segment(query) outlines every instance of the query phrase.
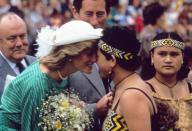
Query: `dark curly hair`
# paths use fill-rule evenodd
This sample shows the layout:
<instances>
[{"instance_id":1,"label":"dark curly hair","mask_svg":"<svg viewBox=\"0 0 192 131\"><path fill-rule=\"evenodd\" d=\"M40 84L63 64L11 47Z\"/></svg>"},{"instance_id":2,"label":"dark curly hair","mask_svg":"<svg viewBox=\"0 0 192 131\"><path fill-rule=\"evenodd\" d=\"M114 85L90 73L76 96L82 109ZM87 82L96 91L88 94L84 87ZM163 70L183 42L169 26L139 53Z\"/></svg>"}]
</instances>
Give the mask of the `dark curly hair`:
<instances>
[{"instance_id":1,"label":"dark curly hair","mask_svg":"<svg viewBox=\"0 0 192 131\"><path fill-rule=\"evenodd\" d=\"M128 53L132 53L134 58L127 61L126 60L117 58L117 64L121 67L127 70L134 71L139 68L140 64L141 64L141 60L140 56L137 55L140 50L140 43L137 39L136 36L135 31L132 30L127 27L123 26L111 26L113 27L108 27L105 29L104 29L102 38L100 39L109 45L115 48ZM108 60L112 58L111 55L106 53L100 49L101 51L105 56Z\"/></svg>"},{"instance_id":2,"label":"dark curly hair","mask_svg":"<svg viewBox=\"0 0 192 131\"><path fill-rule=\"evenodd\" d=\"M141 77L145 80L147 80L151 78L155 75L156 72L154 66L151 65L151 58L149 57L145 62L143 65L141 73ZM158 34L157 34L155 38L154 37L153 41L158 40L169 38L174 39L172 40L176 40L182 42L183 42L183 40L177 33L173 32L163 32ZM190 70L189 69L187 64L187 60L184 58L185 54L184 53L183 59L184 62L181 67L177 74L177 80L182 80L187 77ZM153 49L149 52L153 53L154 51L154 49ZM183 54L184 52L182 49Z\"/></svg>"}]
</instances>

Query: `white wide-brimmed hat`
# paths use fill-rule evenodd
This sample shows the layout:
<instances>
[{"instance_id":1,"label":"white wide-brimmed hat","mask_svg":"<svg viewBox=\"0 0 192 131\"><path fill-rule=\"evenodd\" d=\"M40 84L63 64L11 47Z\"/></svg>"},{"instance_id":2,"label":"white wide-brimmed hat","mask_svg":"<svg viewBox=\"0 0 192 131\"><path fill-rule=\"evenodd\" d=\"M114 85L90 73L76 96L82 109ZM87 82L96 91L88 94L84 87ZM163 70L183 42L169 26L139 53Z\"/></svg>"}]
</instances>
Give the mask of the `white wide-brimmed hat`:
<instances>
[{"instance_id":1,"label":"white wide-brimmed hat","mask_svg":"<svg viewBox=\"0 0 192 131\"><path fill-rule=\"evenodd\" d=\"M100 28L94 29L92 25L84 21L78 20L73 20L64 24L59 28L55 29L53 29L49 26L43 27L38 34L37 40L36 41L39 47L38 47L36 56L40 57L48 55L56 46L72 44L78 42L90 40L99 39L102 35L102 30L104 30Z\"/></svg>"}]
</instances>

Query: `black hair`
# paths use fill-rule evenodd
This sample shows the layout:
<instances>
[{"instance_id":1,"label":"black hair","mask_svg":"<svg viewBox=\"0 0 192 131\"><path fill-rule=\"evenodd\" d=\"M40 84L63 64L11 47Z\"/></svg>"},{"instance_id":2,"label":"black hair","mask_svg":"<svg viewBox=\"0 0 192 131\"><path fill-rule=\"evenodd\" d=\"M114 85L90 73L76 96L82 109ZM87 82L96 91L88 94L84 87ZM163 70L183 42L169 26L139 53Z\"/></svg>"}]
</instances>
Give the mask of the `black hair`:
<instances>
[{"instance_id":1,"label":"black hair","mask_svg":"<svg viewBox=\"0 0 192 131\"><path fill-rule=\"evenodd\" d=\"M192 47L190 46L186 46L184 49L184 53L188 60L191 59L192 59Z\"/></svg>"},{"instance_id":2,"label":"black hair","mask_svg":"<svg viewBox=\"0 0 192 131\"><path fill-rule=\"evenodd\" d=\"M111 26L113 27L108 27L105 29L104 29L102 38L100 39L103 41L114 48L118 49L119 50L124 51L124 52L133 54L133 58L127 61L124 59L117 58L117 64L121 67L127 70L134 71L139 68L140 64L141 64L141 60L140 56L137 55L140 50L140 43L137 39L136 36L135 31L132 30L127 27L123 26ZM104 52L104 51L100 51L105 55L106 59L111 59L111 55Z\"/></svg>"},{"instance_id":3,"label":"black hair","mask_svg":"<svg viewBox=\"0 0 192 131\"><path fill-rule=\"evenodd\" d=\"M152 3L148 5L144 8L143 13L144 24L146 25L150 24L154 25L156 24L158 19L162 16L166 9L167 8L161 5L157 2L153 2L155 3Z\"/></svg>"},{"instance_id":4,"label":"black hair","mask_svg":"<svg viewBox=\"0 0 192 131\"><path fill-rule=\"evenodd\" d=\"M141 73L141 77L145 80L147 80L153 77L154 77L155 73L156 73L155 69L153 65L151 65L151 57L147 58L147 59L143 65ZM177 33L173 32L164 32L157 34L153 40L153 41L158 40L169 38L174 39L172 40L176 40L180 42L183 42L183 40ZM183 55L183 60L184 62L181 67L177 74L177 80L182 80L188 76L189 70L186 59L185 59ZM154 49L153 49L149 52L153 53L154 51ZM183 49L182 52L184 53Z\"/></svg>"},{"instance_id":5,"label":"black hair","mask_svg":"<svg viewBox=\"0 0 192 131\"><path fill-rule=\"evenodd\" d=\"M82 4L83 0L74 0L73 3L73 5L77 11L78 13L82 7ZM111 4L110 0L104 0L105 2L105 7L107 14L109 14L111 6Z\"/></svg>"},{"instance_id":6,"label":"black hair","mask_svg":"<svg viewBox=\"0 0 192 131\"><path fill-rule=\"evenodd\" d=\"M192 47L190 46L186 46L184 49L184 57L188 64L188 66L192 66L190 64L190 61L192 61Z\"/></svg>"}]
</instances>

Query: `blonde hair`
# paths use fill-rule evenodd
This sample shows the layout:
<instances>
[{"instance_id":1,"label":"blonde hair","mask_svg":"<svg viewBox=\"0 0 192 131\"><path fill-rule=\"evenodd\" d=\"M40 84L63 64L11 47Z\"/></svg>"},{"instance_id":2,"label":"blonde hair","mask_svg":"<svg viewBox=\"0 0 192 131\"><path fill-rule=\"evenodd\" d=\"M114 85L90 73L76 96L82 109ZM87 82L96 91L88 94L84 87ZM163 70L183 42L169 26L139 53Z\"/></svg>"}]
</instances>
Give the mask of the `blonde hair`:
<instances>
[{"instance_id":1,"label":"blonde hair","mask_svg":"<svg viewBox=\"0 0 192 131\"><path fill-rule=\"evenodd\" d=\"M61 70L69 60L70 59L73 57L80 55L82 51L84 51L86 49L97 48L97 46L98 40L87 40L89 41L84 41L71 44L67 45L65 45L57 46L49 55L45 56L40 59L40 63L44 64L48 69L52 71Z\"/></svg>"}]
</instances>

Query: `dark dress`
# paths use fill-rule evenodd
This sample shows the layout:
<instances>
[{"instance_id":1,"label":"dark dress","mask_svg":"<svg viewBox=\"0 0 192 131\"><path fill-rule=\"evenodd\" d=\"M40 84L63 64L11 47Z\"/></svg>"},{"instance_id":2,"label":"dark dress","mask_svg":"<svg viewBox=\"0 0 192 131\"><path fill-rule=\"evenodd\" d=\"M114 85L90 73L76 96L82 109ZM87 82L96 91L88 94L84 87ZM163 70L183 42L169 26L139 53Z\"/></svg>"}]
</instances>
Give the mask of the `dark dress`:
<instances>
[{"instance_id":1,"label":"dark dress","mask_svg":"<svg viewBox=\"0 0 192 131\"><path fill-rule=\"evenodd\" d=\"M192 129L192 94L187 97L179 99L161 98L163 97L158 96L153 86L149 83L148 84L150 85L152 92L153 90L152 95L154 99L157 108L157 112L153 115L151 117L151 130L154 131L191 131ZM117 103L114 108L115 109L110 109L106 118L103 125L102 131L128 131L128 128L124 119L123 116L120 115L116 113L116 109L119 102L119 99ZM133 89L135 89L141 91L151 102L153 106L155 112L154 104L150 98L146 93L141 90L137 88L128 88L124 90ZM189 83L188 86L190 93L192 93L192 89L191 85Z\"/></svg>"},{"instance_id":2,"label":"dark dress","mask_svg":"<svg viewBox=\"0 0 192 131\"><path fill-rule=\"evenodd\" d=\"M153 91L152 95L155 101L157 109L157 112L154 116L153 115L151 120L152 124L152 131L191 131L192 129L192 94L189 95L188 97L177 99L164 98L158 95L155 90L153 86L149 83L146 84L149 84L152 91ZM190 84L187 85L191 94L192 93L192 89Z\"/></svg>"}]
</instances>

